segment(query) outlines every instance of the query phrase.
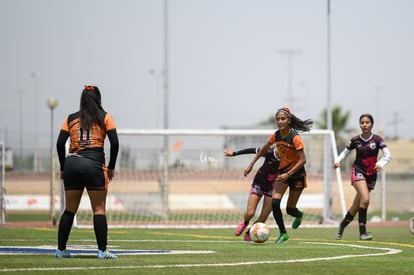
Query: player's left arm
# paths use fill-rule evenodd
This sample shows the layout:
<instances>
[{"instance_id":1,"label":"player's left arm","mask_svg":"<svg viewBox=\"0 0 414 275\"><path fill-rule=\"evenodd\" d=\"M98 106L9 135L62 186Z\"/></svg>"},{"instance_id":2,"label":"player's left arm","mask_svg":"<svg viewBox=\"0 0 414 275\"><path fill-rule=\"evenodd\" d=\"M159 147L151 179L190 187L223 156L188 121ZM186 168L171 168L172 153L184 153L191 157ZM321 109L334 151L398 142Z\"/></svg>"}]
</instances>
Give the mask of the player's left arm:
<instances>
[{"instance_id":1,"label":"player's left arm","mask_svg":"<svg viewBox=\"0 0 414 275\"><path fill-rule=\"evenodd\" d=\"M380 150L382 151L382 156L377 162L375 166L375 170L378 172L380 172L391 160L391 154L388 148L389 147L384 147Z\"/></svg>"},{"instance_id":2,"label":"player's left arm","mask_svg":"<svg viewBox=\"0 0 414 275\"><path fill-rule=\"evenodd\" d=\"M303 149L299 149L301 150L297 150L297 152L299 159L291 169L285 173L279 174L276 180L282 182L286 181L287 179L302 167L305 165L306 161L306 157Z\"/></svg>"},{"instance_id":3,"label":"player's left arm","mask_svg":"<svg viewBox=\"0 0 414 275\"><path fill-rule=\"evenodd\" d=\"M118 153L119 149L119 142L115 123L112 117L108 114L106 114L105 117L106 134L107 134L110 144L110 159L107 167L108 169L108 175L110 181L114 176L114 171Z\"/></svg>"}]
</instances>

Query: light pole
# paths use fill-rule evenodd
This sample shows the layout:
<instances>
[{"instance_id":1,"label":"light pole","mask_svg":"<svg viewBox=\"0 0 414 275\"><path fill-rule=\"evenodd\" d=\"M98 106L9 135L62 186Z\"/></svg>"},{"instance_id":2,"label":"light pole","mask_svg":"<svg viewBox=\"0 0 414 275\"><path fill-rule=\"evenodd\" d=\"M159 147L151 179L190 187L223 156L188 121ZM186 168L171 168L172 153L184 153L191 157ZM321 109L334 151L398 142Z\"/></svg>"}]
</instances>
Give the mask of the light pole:
<instances>
[{"instance_id":1,"label":"light pole","mask_svg":"<svg viewBox=\"0 0 414 275\"><path fill-rule=\"evenodd\" d=\"M51 111L51 117L50 122L51 120L50 129L50 213L52 221L53 226L57 225L56 224L55 205L54 201L55 175L55 171L54 150L53 125L54 117L54 109L58 106L58 102L54 97L50 97L47 101L48 106Z\"/></svg>"},{"instance_id":2,"label":"light pole","mask_svg":"<svg viewBox=\"0 0 414 275\"><path fill-rule=\"evenodd\" d=\"M23 140L22 135L23 137L23 118L22 114L23 110L23 96L24 90L20 89L17 91L19 95L19 155L20 161L22 160L22 156Z\"/></svg>"},{"instance_id":3,"label":"light pole","mask_svg":"<svg viewBox=\"0 0 414 275\"><path fill-rule=\"evenodd\" d=\"M283 55L286 55L288 60L288 102L289 108L293 109L293 103L294 99L293 97L292 80L293 76L292 75L292 61L294 56L302 52L300 51L302 50L288 49L282 49L278 51L280 52L279 53Z\"/></svg>"},{"instance_id":4,"label":"light pole","mask_svg":"<svg viewBox=\"0 0 414 275\"><path fill-rule=\"evenodd\" d=\"M169 24L169 19L168 0L164 0L164 55L163 57L164 61L163 73L164 103L164 130L167 130L169 127L169 102L168 98L169 94L169 34L168 30ZM168 169L169 157L169 137L165 133L164 137L163 152L163 165L164 163L163 172L163 199L164 211L164 215L168 220L169 208L169 173Z\"/></svg>"},{"instance_id":5,"label":"light pole","mask_svg":"<svg viewBox=\"0 0 414 275\"><path fill-rule=\"evenodd\" d=\"M376 99L375 116L377 128L378 130L382 130L381 124L380 113L380 99L381 95L382 87L378 86L375 86L375 97Z\"/></svg>"},{"instance_id":6,"label":"light pole","mask_svg":"<svg viewBox=\"0 0 414 275\"><path fill-rule=\"evenodd\" d=\"M160 111L158 108L159 104L159 101L157 101L161 96L162 98L161 91L161 83L163 76L162 72L157 72L157 71L153 69L149 69L149 74L154 77L155 83L155 99L156 97L155 104L155 118L156 116L155 124L155 128L161 127L160 126Z\"/></svg>"},{"instance_id":7,"label":"light pole","mask_svg":"<svg viewBox=\"0 0 414 275\"><path fill-rule=\"evenodd\" d=\"M6 215L5 196L5 190L6 192L5 185L5 142L1 141L0 140L1 152L1 164L2 162L1 169L1 174L0 193L0 205L1 219L0 224L6 224Z\"/></svg>"},{"instance_id":8,"label":"light pole","mask_svg":"<svg viewBox=\"0 0 414 275\"><path fill-rule=\"evenodd\" d=\"M39 172L40 163L39 162L39 107L38 103L39 93L39 79L36 73L32 72L31 75L35 82L35 122L36 142L36 148L34 156L34 172Z\"/></svg>"}]
</instances>

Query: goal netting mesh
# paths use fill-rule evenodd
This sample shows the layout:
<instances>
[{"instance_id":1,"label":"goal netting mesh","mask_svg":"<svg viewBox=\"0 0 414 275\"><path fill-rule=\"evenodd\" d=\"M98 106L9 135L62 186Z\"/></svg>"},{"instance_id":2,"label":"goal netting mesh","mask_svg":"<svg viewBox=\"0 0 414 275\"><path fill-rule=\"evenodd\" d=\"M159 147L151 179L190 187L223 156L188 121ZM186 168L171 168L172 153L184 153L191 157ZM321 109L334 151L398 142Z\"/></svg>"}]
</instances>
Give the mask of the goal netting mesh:
<instances>
[{"instance_id":1,"label":"goal netting mesh","mask_svg":"<svg viewBox=\"0 0 414 275\"><path fill-rule=\"evenodd\" d=\"M114 180L110 184L107 203L107 216L110 227L236 227L241 220L246 209L250 186L255 173L263 161L259 159L250 175L245 178L242 172L254 155L242 155L234 157L224 157L224 149L238 150L250 147L258 147L266 142L273 130L154 130L118 129L120 148ZM345 209L340 172L332 169L333 158L337 153L333 131L323 130L315 130L301 134L305 144L307 179L308 186L304 191L297 206L305 211L303 225L331 224L343 216ZM85 192L76 219L76 226L92 226L92 215L89 201ZM288 226L293 218L285 214L285 221ZM282 200L283 214L287 197L287 192ZM271 214L266 223L275 224ZM261 208L261 202L257 209L257 216Z\"/></svg>"}]
</instances>

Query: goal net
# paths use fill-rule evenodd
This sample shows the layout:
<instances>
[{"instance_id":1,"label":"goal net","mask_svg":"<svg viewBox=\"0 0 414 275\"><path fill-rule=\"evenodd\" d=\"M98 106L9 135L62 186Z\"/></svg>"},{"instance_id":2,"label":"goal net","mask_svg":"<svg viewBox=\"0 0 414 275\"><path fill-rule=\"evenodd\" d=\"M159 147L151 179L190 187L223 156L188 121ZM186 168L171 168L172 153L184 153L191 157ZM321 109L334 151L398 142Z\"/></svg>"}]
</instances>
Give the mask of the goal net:
<instances>
[{"instance_id":1,"label":"goal net","mask_svg":"<svg viewBox=\"0 0 414 275\"><path fill-rule=\"evenodd\" d=\"M223 151L227 149L238 150L252 147L256 148L264 144L274 130L151 130L118 129L120 148L114 180L110 183L108 195L107 208L108 225L112 227L235 227L242 219L247 207L247 202L250 186L255 173L262 163L262 159L258 160L253 170L247 177L243 177L243 171L254 155L243 155L232 157L225 157ZM332 169L333 158L337 155L334 132L326 130L314 130L308 133L301 133L305 144L307 179L308 187L304 190L297 206L305 211L303 225L331 224L344 216L345 209L340 172ZM92 214L88 197L83 197L76 219L76 226L91 226ZM288 226L293 218L285 214L285 221ZM283 214L286 204L287 192L282 200ZM266 222L271 225L275 223L271 214ZM256 214L258 216L262 206L260 201Z\"/></svg>"}]
</instances>

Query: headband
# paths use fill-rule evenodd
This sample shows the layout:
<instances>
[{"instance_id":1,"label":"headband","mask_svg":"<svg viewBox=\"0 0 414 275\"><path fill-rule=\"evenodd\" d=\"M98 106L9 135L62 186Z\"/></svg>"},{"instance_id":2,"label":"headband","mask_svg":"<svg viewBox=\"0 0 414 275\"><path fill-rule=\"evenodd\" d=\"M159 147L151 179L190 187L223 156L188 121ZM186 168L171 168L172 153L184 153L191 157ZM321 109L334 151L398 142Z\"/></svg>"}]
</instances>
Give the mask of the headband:
<instances>
[{"instance_id":1,"label":"headband","mask_svg":"<svg viewBox=\"0 0 414 275\"><path fill-rule=\"evenodd\" d=\"M286 107L285 108L277 109L279 110L275 113L281 112L285 113L288 117L289 118L291 118L291 114L289 109Z\"/></svg>"}]
</instances>

